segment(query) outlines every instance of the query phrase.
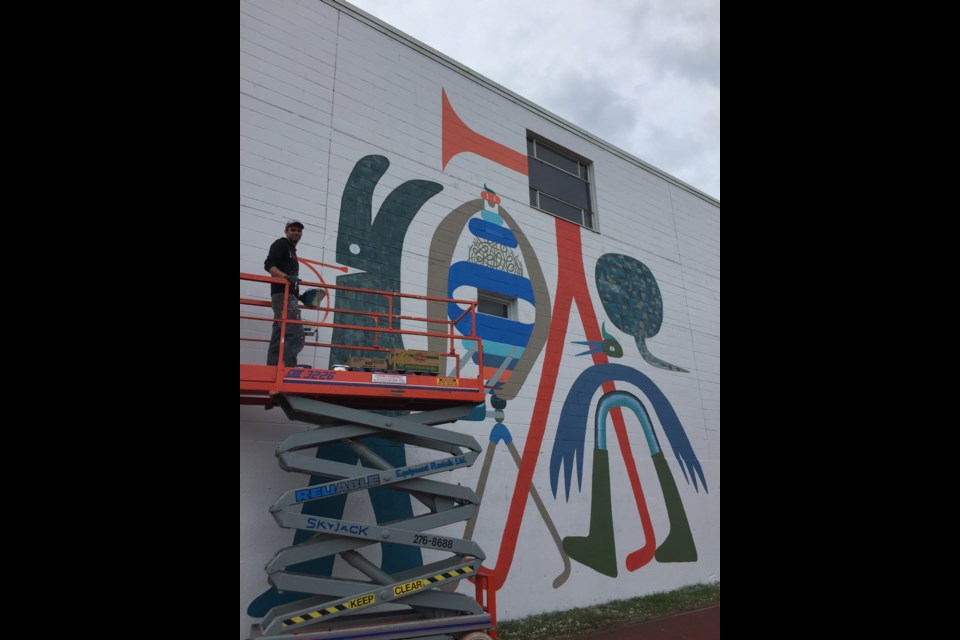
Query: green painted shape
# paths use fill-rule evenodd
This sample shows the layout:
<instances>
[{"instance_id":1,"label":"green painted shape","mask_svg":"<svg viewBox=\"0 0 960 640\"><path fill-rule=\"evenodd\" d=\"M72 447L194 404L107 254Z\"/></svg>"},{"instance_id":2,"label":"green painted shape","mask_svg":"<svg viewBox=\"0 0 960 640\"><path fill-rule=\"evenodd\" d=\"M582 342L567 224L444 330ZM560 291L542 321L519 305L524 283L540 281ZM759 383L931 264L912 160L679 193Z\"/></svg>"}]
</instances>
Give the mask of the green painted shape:
<instances>
[{"instance_id":1,"label":"green painted shape","mask_svg":"<svg viewBox=\"0 0 960 640\"><path fill-rule=\"evenodd\" d=\"M609 451L595 449L593 461L591 511L589 534L585 537L567 537L563 539L563 548L570 558L607 576L616 578L618 574L612 508L609 455Z\"/></svg>"},{"instance_id":2,"label":"green painted shape","mask_svg":"<svg viewBox=\"0 0 960 640\"><path fill-rule=\"evenodd\" d=\"M662 490L670 526L670 533L657 550L655 556L657 561L662 563L695 562L699 558L688 520L678 489L663 452L661 451L651 456L654 464Z\"/></svg>"},{"instance_id":3,"label":"green painted shape","mask_svg":"<svg viewBox=\"0 0 960 640\"><path fill-rule=\"evenodd\" d=\"M424 204L444 188L437 183L421 180L406 181L386 196L375 218L372 211L374 190L390 165L386 157L373 155L362 158L354 167L343 193L337 240L337 262L361 272L337 277L337 285L364 289L397 292L401 289L400 274L403 245L409 226ZM357 314L341 313L340 309L385 313L389 310L388 299L381 295L339 290L336 297L337 310L333 321L339 325L373 324ZM368 331L338 327L333 332L333 343L373 347L375 334ZM331 350L330 364L343 363L351 357L371 357L375 352L337 348ZM404 347L401 334L380 334L378 343L380 347L399 349ZM401 297L393 299L392 312L398 316L401 312ZM381 328L400 329L398 320L389 327L382 320Z\"/></svg>"}]
</instances>

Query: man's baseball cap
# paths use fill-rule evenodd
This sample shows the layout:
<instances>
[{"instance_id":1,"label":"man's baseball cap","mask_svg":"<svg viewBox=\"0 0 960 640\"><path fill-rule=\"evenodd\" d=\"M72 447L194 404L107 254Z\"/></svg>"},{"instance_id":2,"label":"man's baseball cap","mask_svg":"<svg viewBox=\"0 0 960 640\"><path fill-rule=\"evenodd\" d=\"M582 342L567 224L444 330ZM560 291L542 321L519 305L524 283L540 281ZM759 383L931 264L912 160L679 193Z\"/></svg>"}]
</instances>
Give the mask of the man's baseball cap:
<instances>
[{"instance_id":1,"label":"man's baseball cap","mask_svg":"<svg viewBox=\"0 0 960 640\"><path fill-rule=\"evenodd\" d=\"M304 229L304 225L300 222L296 220L293 220L286 223L285 230L287 230L291 228L292 227L298 227L302 230Z\"/></svg>"}]
</instances>

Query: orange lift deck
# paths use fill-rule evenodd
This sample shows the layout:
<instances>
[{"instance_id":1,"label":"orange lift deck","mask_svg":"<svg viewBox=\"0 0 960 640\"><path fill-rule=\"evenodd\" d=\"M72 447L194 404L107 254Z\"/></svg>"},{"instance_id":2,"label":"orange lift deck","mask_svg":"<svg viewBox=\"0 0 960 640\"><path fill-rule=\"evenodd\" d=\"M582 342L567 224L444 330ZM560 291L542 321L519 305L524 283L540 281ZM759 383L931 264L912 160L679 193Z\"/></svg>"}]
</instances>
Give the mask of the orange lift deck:
<instances>
[{"instance_id":1,"label":"orange lift deck","mask_svg":"<svg viewBox=\"0 0 960 640\"><path fill-rule=\"evenodd\" d=\"M311 533L311 537L277 551L265 568L268 581L277 591L303 593L305 598L271 608L251 630L251 640L496 640L496 596L481 565L486 557L477 542L448 535L449 526L472 519L480 507L480 499L471 488L445 480L447 472L472 466L483 448L471 434L441 427L463 418L485 402L482 343L476 332L476 302L303 282L301 288L319 287L300 296L300 320L283 316L275 321L270 300L265 299L270 284L284 284L284 310L293 293L286 279L240 273L240 404L279 407L289 418L312 425L310 429L287 437L276 449L282 470L311 477L312 484L285 491L269 509L279 527ZM427 511L386 522L361 522L317 515L337 511L305 509L308 503L381 488L402 492L408 500L421 502ZM429 563L389 574L358 551L384 542L432 551ZM308 335L295 367L264 365L273 326L280 327L280 364L293 326L302 326ZM297 566L334 555L366 576L366 580L298 573ZM394 466L374 448L382 437L419 450L418 463ZM428 300L444 302L450 318L428 318L400 311L427 307ZM360 463L347 465L328 452L334 443L350 448ZM440 337L447 348L442 352L404 348ZM475 596L448 589L464 579L474 582ZM475 377L464 377L461 357L477 363Z\"/></svg>"},{"instance_id":2,"label":"orange lift deck","mask_svg":"<svg viewBox=\"0 0 960 640\"><path fill-rule=\"evenodd\" d=\"M324 301L328 302L340 292L382 297L382 312L326 306L301 306L301 316L305 317L309 311L316 311L320 319L315 321L281 318L281 346L279 366L266 366L264 351L245 350L249 353L259 353L261 363L245 362L242 348L240 368L240 404L273 406L276 394L283 393L311 396L341 405L379 410L396 409L422 410L466 403L482 404L485 400L482 372L482 343L476 332L476 301L470 301L361 289L301 281L301 289L314 286L325 293ZM311 349L348 349L360 357L383 358L393 350L380 346L383 337L392 334L406 336L441 337L446 340L448 351L438 354L441 368L438 375L409 372L402 369L346 370L339 368L284 367L282 363L287 331L294 324L300 325L315 337L339 328L372 336L372 346L359 346L307 339L298 361L303 363L311 356ZM270 300L247 297L240 293L241 346L259 343L268 344L273 321ZM450 320L395 314L398 300L439 301L464 308L460 316ZM465 378L460 375L463 363L455 348L455 340L473 341L479 360L476 377ZM258 283L255 288L267 290L270 283L287 284L286 295L290 295L289 284L284 279L241 273L241 292L245 290L244 283ZM454 327L467 318L472 334L467 336L455 334ZM334 313L341 315L342 323L330 321Z\"/></svg>"}]
</instances>

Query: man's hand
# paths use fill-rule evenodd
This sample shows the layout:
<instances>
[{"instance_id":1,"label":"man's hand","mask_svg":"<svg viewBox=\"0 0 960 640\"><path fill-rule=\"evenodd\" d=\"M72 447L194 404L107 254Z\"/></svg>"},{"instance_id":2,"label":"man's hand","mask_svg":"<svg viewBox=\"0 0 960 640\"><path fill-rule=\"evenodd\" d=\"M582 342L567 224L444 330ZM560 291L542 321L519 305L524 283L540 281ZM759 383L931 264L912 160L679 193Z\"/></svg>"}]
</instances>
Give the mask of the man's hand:
<instances>
[{"instance_id":1,"label":"man's hand","mask_svg":"<svg viewBox=\"0 0 960 640\"><path fill-rule=\"evenodd\" d=\"M284 276L284 278L288 280L290 284L296 286L297 284L300 279L298 275L293 275L289 274Z\"/></svg>"}]
</instances>

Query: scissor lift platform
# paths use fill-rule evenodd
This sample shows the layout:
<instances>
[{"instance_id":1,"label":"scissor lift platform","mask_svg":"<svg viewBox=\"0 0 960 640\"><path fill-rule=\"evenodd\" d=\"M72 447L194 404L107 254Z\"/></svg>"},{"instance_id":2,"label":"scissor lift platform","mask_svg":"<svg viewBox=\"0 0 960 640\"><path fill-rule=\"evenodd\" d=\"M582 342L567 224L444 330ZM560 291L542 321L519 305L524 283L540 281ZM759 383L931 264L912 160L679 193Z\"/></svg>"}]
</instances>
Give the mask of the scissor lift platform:
<instances>
[{"instance_id":1,"label":"scissor lift platform","mask_svg":"<svg viewBox=\"0 0 960 640\"><path fill-rule=\"evenodd\" d=\"M467 403L482 404L485 400L482 379L411 374L332 370L295 367L291 368L249 364L240 364L240 404L272 405L271 397L279 393L305 395L347 406L391 410L423 410Z\"/></svg>"},{"instance_id":2,"label":"scissor lift platform","mask_svg":"<svg viewBox=\"0 0 960 640\"><path fill-rule=\"evenodd\" d=\"M395 346L398 334L448 338L449 350L438 357L456 364L435 374L392 371L371 371L240 364L240 404L280 407L289 418L313 425L310 430L290 436L276 450L281 469L324 480L284 493L269 510L280 527L313 533L308 540L279 550L266 567L269 583L279 591L307 594L302 600L272 608L250 634L255 640L496 640L495 598L480 567L485 556L475 541L427 532L471 519L481 502L472 489L435 479L438 474L472 466L482 449L472 436L438 427L464 417L485 400L481 343L475 334L475 301L445 300L466 309L459 318L439 320L399 315L398 298L431 298L323 285L329 290L349 292L345 299L382 296L385 313L326 307L300 307L328 313L318 322L243 314L243 308L270 307L267 301L241 297L241 341L266 342L263 338L244 337L245 323L278 323L281 328L281 362L287 330L292 326L317 327L317 334L328 328L361 337L360 344L306 343L342 354L355 349L377 355ZM426 506L426 513L387 523L351 521L307 515L300 510L305 503L362 492L379 487L401 491ZM381 543L411 546L445 555L440 560L389 575L357 551ZM377 436L433 453L430 460L396 468L364 444L366 436ZM362 580L297 573L287 568L330 556L338 557L368 578ZM478 365L476 377L463 377L460 359L454 348L454 340L469 340ZM344 444L355 453L360 464L346 464L324 457L325 445ZM476 597L442 589L465 579L475 581ZM241 274L241 280L289 285L284 280ZM401 323L425 322L423 332L400 328ZM351 312L364 322L356 325L343 324ZM384 410L416 412L405 415L383 415ZM334 323L324 321L335 310L338 315ZM471 329L470 335L462 335L464 326Z\"/></svg>"}]
</instances>

